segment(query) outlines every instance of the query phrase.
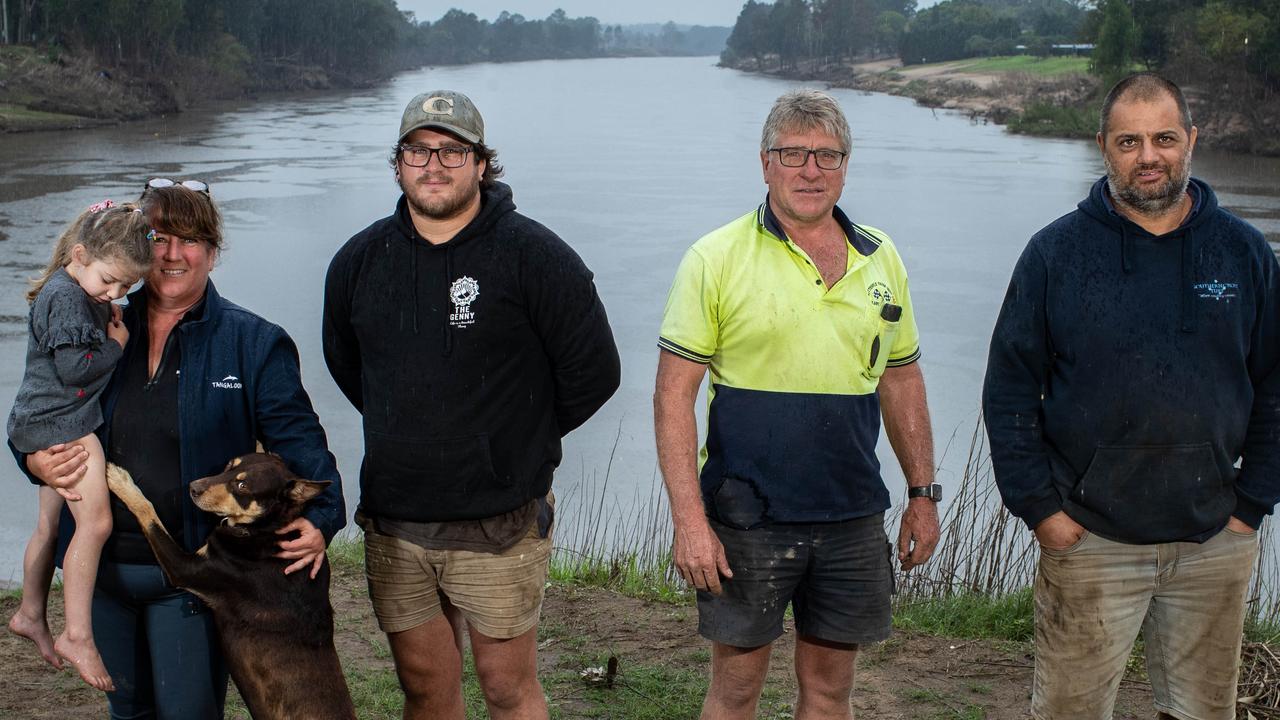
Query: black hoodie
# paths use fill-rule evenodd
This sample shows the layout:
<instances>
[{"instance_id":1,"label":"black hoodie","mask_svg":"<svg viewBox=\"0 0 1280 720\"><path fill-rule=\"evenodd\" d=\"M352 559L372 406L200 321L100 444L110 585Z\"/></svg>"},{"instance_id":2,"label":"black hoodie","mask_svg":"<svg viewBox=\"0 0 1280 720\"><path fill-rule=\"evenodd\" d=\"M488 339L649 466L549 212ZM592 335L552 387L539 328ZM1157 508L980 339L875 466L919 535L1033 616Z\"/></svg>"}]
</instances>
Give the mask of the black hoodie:
<instances>
[{"instance_id":1,"label":"black hoodie","mask_svg":"<svg viewBox=\"0 0 1280 720\"><path fill-rule=\"evenodd\" d=\"M983 401L996 481L1007 507L1031 527L1060 509L1093 533L1122 542L1202 541L1216 534L1233 515L1255 528L1280 498L1280 277L1275 255L1259 231L1220 208L1210 186L1193 178L1189 188L1196 205L1178 229L1157 238L1115 211L1102 178L1075 210L1034 235L1017 264L992 338Z\"/></svg>"},{"instance_id":2,"label":"black hoodie","mask_svg":"<svg viewBox=\"0 0 1280 720\"><path fill-rule=\"evenodd\" d=\"M595 413L619 386L619 360L610 327L590 273L576 253L550 230L516 212L509 186L499 183L483 191L480 213L450 241L434 246L415 233L403 195L394 214L373 224L350 239L333 258L326 278L323 335L324 356L335 382L363 416L365 453L360 476L360 509L370 516L424 522L487 518L510 511L546 494L562 455L561 438Z\"/></svg>"}]
</instances>

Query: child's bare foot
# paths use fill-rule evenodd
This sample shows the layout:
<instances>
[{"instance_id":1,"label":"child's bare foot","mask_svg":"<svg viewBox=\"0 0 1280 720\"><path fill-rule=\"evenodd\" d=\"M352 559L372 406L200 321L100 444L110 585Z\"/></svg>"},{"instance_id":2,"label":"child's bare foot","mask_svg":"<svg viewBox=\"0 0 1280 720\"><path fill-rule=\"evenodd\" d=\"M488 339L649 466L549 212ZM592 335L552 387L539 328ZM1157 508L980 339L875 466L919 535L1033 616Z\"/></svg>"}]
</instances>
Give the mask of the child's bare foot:
<instances>
[{"instance_id":1,"label":"child's bare foot","mask_svg":"<svg viewBox=\"0 0 1280 720\"><path fill-rule=\"evenodd\" d=\"M55 640L54 647L57 654L71 663L86 683L97 689L105 692L114 690L114 686L110 677L91 637L81 640L72 640L65 631Z\"/></svg>"},{"instance_id":2,"label":"child's bare foot","mask_svg":"<svg viewBox=\"0 0 1280 720\"><path fill-rule=\"evenodd\" d=\"M55 653L53 638L44 617L33 617L24 613L21 607L9 620L8 628L11 633L27 639L35 644L39 653L47 663L58 669L62 669L63 665L60 657Z\"/></svg>"}]
</instances>

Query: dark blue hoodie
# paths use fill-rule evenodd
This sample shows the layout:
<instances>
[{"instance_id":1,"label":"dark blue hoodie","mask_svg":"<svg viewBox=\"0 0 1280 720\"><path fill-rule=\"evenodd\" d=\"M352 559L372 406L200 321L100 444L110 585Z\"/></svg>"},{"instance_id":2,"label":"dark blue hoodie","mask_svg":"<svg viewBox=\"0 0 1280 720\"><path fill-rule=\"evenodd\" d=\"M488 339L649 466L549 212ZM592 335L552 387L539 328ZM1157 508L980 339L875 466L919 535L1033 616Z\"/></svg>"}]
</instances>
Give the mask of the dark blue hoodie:
<instances>
[{"instance_id":1,"label":"dark blue hoodie","mask_svg":"<svg viewBox=\"0 0 1280 720\"><path fill-rule=\"evenodd\" d=\"M1076 210L1045 227L1032 238L1016 265L991 342L983 403L997 485L1008 508L1031 527L1061 509L1094 534L1129 543L1202 541L1218 533L1232 515L1256 528L1280 498L1280 277L1276 257L1259 231L1219 207L1210 186L1193 178L1188 188L1196 204L1180 228L1156 237L1114 211L1103 177Z\"/></svg>"}]
</instances>

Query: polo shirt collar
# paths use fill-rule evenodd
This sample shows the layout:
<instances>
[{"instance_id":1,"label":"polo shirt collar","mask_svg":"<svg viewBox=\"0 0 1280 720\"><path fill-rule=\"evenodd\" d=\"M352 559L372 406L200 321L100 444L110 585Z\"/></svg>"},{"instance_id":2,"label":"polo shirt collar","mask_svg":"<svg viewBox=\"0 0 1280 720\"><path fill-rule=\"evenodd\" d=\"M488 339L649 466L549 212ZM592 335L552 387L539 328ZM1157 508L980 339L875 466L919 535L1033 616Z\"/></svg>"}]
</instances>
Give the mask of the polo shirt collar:
<instances>
[{"instance_id":1,"label":"polo shirt collar","mask_svg":"<svg viewBox=\"0 0 1280 720\"><path fill-rule=\"evenodd\" d=\"M860 254L865 257L872 255L879 247L879 242L856 225L852 223L839 206L835 206L832 213L833 217L841 228L850 245ZM789 240L778 219L770 206L768 194L765 201L758 207L756 220L758 224L777 239L785 241Z\"/></svg>"}]
</instances>

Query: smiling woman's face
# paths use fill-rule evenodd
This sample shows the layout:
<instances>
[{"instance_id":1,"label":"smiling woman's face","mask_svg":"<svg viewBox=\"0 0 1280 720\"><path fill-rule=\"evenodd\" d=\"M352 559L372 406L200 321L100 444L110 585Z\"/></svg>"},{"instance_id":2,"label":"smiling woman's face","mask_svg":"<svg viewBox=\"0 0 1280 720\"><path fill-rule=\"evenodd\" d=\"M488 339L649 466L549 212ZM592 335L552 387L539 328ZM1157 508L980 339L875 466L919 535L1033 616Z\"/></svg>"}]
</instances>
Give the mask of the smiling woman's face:
<instances>
[{"instance_id":1,"label":"smiling woman's face","mask_svg":"<svg viewBox=\"0 0 1280 720\"><path fill-rule=\"evenodd\" d=\"M153 248L155 261L146 277L145 286L149 297L161 308L180 308L192 306L203 297L207 285L208 277L216 261L217 251L209 244L203 241L186 239L170 234L157 231L154 235Z\"/></svg>"}]
</instances>

